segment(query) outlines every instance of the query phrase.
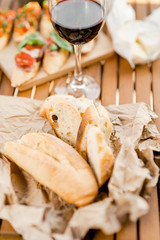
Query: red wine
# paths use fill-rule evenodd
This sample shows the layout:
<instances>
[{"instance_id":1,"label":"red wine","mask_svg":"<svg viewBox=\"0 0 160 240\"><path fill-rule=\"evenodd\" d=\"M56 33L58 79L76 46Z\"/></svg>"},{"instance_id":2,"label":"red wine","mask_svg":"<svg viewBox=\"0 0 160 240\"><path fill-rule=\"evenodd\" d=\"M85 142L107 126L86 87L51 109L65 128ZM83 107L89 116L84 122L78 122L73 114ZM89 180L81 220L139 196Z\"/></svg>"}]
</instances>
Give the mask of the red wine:
<instances>
[{"instance_id":1,"label":"red wine","mask_svg":"<svg viewBox=\"0 0 160 240\"><path fill-rule=\"evenodd\" d=\"M51 19L54 27L61 37L65 39L69 42L73 44L83 44L88 42L94 38L98 33L102 25L104 18L104 9L100 4L95 1L91 0L63 0L61 1L60 1L52 8Z\"/></svg>"}]
</instances>

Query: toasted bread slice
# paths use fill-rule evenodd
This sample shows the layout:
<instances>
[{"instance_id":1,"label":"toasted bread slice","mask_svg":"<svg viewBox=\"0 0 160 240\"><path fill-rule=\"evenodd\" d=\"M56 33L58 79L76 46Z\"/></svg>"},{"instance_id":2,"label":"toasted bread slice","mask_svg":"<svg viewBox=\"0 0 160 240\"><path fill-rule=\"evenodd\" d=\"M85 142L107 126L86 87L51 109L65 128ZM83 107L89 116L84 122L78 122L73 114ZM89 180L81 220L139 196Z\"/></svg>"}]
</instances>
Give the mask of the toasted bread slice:
<instances>
[{"instance_id":1,"label":"toasted bread slice","mask_svg":"<svg viewBox=\"0 0 160 240\"><path fill-rule=\"evenodd\" d=\"M21 35L18 33L14 31L13 34L13 40L17 43L19 43L23 41L26 37L35 32L36 32L36 29L32 27L25 33L26 34Z\"/></svg>"},{"instance_id":2,"label":"toasted bread slice","mask_svg":"<svg viewBox=\"0 0 160 240\"><path fill-rule=\"evenodd\" d=\"M91 127L88 132L87 139L87 150L88 158L90 165L91 165L97 179L99 186L102 186L104 183L111 175L115 160L111 149L107 143L106 143L104 134L99 127Z\"/></svg>"},{"instance_id":3,"label":"toasted bread slice","mask_svg":"<svg viewBox=\"0 0 160 240\"><path fill-rule=\"evenodd\" d=\"M14 67L16 68L14 68L11 80L11 83L12 87L16 87L21 85L23 83L33 78L37 73L39 69L40 63L40 61L36 62L35 62L31 70L31 71L28 72L17 66Z\"/></svg>"},{"instance_id":4,"label":"toasted bread slice","mask_svg":"<svg viewBox=\"0 0 160 240\"><path fill-rule=\"evenodd\" d=\"M61 49L59 51L47 52L45 53L43 61L43 67L44 71L48 74L52 74L56 72L64 65L68 58L69 54L69 52L67 50Z\"/></svg>"},{"instance_id":5,"label":"toasted bread slice","mask_svg":"<svg viewBox=\"0 0 160 240\"><path fill-rule=\"evenodd\" d=\"M0 38L0 50L4 49L7 45L9 40L10 35L9 34L5 34L1 37Z\"/></svg>"},{"instance_id":6,"label":"toasted bread slice","mask_svg":"<svg viewBox=\"0 0 160 240\"><path fill-rule=\"evenodd\" d=\"M40 25L40 32L42 36L46 38L50 36L50 34L53 30L53 27L48 15L47 14L43 14L41 18Z\"/></svg>"}]
</instances>

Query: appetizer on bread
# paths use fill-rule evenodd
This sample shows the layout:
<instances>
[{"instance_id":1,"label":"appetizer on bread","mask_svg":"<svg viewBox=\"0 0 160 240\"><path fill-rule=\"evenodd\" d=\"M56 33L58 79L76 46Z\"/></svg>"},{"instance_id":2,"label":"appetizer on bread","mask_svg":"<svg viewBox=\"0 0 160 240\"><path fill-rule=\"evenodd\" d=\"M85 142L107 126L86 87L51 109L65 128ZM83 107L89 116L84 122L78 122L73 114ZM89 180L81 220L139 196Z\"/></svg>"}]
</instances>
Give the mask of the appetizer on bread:
<instances>
[{"instance_id":1,"label":"appetizer on bread","mask_svg":"<svg viewBox=\"0 0 160 240\"><path fill-rule=\"evenodd\" d=\"M40 23L40 32L42 36L46 38L50 36L50 34L53 30L53 28L52 24L50 20L48 9L48 0L44 0L43 3L43 12Z\"/></svg>"},{"instance_id":2,"label":"appetizer on bread","mask_svg":"<svg viewBox=\"0 0 160 240\"><path fill-rule=\"evenodd\" d=\"M2 9L0 9L0 50L1 50L6 47L6 46L8 43L11 33L13 25L14 20L16 15L16 12L12 10L2 11Z\"/></svg>"},{"instance_id":3,"label":"appetizer on bread","mask_svg":"<svg viewBox=\"0 0 160 240\"><path fill-rule=\"evenodd\" d=\"M37 31L38 25L38 21L40 17L41 13L41 8L38 2L29 2L29 3L18 9L16 17L14 30L13 35L13 37L14 41L18 43L24 40L26 36L27 36Z\"/></svg>"},{"instance_id":4,"label":"appetizer on bread","mask_svg":"<svg viewBox=\"0 0 160 240\"><path fill-rule=\"evenodd\" d=\"M70 52L71 54L73 51L72 45L64 40L59 36L55 30L54 30L47 39L47 43L48 43L45 53L43 61L43 67L44 71L48 74L52 74L59 70L65 63L67 60Z\"/></svg>"},{"instance_id":5,"label":"appetizer on bread","mask_svg":"<svg viewBox=\"0 0 160 240\"><path fill-rule=\"evenodd\" d=\"M45 40L42 38L38 32L36 32L26 37L25 40L20 43L18 47L18 52L16 56L15 57L15 61L16 65L13 71L11 82L13 87L18 86L34 77L38 71L42 57L43 57L44 47L46 44Z\"/></svg>"},{"instance_id":6,"label":"appetizer on bread","mask_svg":"<svg viewBox=\"0 0 160 240\"><path fill-rule=\"evenodd\" d=\"M61 197L61 198L69 203L74 204L80 207L88 204L93 201L96 196L98 192L98 188L96 180L90 167L86 161L79 155L75 149L61 140L54 136L46 133L31 133L24 135L21 139L16 142L7 142L5 145L4 152L6 156L24 170L33 176L38 182L47 187Z\"/></svg>"}]
</instances>

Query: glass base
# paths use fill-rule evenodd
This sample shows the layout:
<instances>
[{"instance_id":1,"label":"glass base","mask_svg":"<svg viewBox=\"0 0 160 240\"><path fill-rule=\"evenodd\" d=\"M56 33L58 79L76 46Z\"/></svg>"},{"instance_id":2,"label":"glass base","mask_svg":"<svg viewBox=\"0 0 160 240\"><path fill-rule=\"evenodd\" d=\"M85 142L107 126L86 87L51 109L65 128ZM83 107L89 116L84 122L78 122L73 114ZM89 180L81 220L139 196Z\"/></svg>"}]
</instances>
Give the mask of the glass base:
<instances>
[{"instance_id":1,"label":"glass base","mask_svg":"<svg viewBox=\"0 0 160 240\"><path fill-rule=\"evenodd\" d=\"M98 98L100 94L100 88L99 84L95 81L95 79L90 76L86 75L83 75L83 84L76 85L74 82L74 79L67 79L67 81L63 80L59 81L56 86L54 90L55 90L55 94L67 94L72 95L77 98L80 97L85 97L94 100Z\"/></svg>"}]
</instances>

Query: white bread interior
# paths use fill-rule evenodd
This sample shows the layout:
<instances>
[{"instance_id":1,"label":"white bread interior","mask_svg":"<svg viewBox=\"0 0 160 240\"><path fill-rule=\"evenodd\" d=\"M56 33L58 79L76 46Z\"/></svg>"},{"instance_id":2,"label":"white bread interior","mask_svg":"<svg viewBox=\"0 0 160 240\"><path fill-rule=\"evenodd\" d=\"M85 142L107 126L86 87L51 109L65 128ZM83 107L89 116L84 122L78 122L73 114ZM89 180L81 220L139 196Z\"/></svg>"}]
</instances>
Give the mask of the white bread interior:
<instances>
[{"instance_id":1,"label":"white bread interior","mask_svg":"<svg viewBox=\"0 0 160 240\"><path fill-rule=\"evenodd\" d=\"M1 37L0 38L0 50L4 49L7 45L9 40L9 34L5 34Z\"/></svg>"},{"instance_id":2,"label":"white bread interior","mask_svg":"<svg viewBox=\"0 0 160 240\"><path fill-rule=\"evenodd\" d=\"M65 101L62 99L58 101L57 100L55 104L48 109L47 113L47 117L57 136L74 147L76 146L77 132L82 119L77 109L71 104L67 101Z\"/></svg>"},{"instance_id":3,"label":"white bread interior","mask_svg":"<svg viewBox=\"0 0 160 240\"><path fill-rule=\"evenodd\" d=\"M52 135L44 133L30 133L32 134L27 134L18 142L7 142L5 145L4 152L7 157L14 162L20 167L33 176L38 182L47 187L58 195L63 199L69 203L74 204L78 206L82 206L87 204L93 201L97 193L98 189L97 184L91 169L87 163L73 148L56 137Z\"/></svg>"},{"instance_id":4,"label":"white bread interior","mask_svg":"<svg viewBox=\"0 0 160 240\"><path fill-rule=\"evenodd\" d=\"M93 101L86 98L80 97L82 98L76 98L71 95L62 95L56 94L58 95L53 95L47 98L42 105L40 111L40 116L44 117L44 118L48 117L46 115L46 113L50 107L54 108L54 104L58 101L62 100L67 101L71 104L77 109L81 116L83 116L84 113L88 106L93 105Z\"/></svg>"},{"instance_id":5,"label":"white bread interior","mask_svg":"<svg viewBox=\"0 0 160 240\"><path fill-rule=\"evenodd\" d=\"M69 54L69 52L67 50L61 49L59 51L47 52L45 53L43 61L43 67L44 71L48 74L52 74L56 72L64 65L68 58Z\"/></svg>"},{"instance_id":6,"label":"white bread interior","mask_svg":"<svg viewBox=\"0 0 160 240\"><path fill-rule=\"evenodd\" d=\"M13 71L11 79L11 83L12 87L16 87L21 85L23 83L33 78L37 73L39 69L40 63L40 61L36 62L35 62L31 70L31 71L28 72L17 66L15 66Z\"/></svg>"},{"instance_id":7,"label":"white bread interior","mask_svg":"<svg viewBox=\"0 0 160 240\"><path fill-rule=\"evenodd\" d=\"M46 38L50 36L50 34L53 30L53 27L51 21L50 21L48 16L46 15L48 14L43 14L41 18L40 25L40 32L42 36Z\"/></svg>"},{"instance_id":8,"label":"white bread interior","mask_svg":"<svg viewBox=\"0 0 160 240\"><path fill-rule=\"evenodd\" d=\"M106 143L104 134L99 127L91 127L88 132L87 139L87 150L88 160L90 164L91 165L97 179L99 186L102 186L105 181L111 176L114 163L115 160L111 149L107 143Z\"/></svg>"}]
</instances>

